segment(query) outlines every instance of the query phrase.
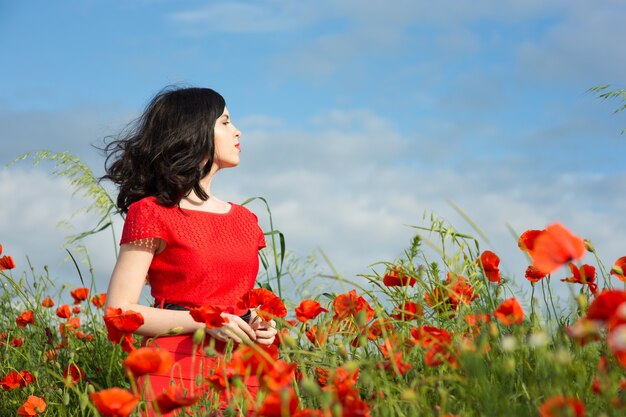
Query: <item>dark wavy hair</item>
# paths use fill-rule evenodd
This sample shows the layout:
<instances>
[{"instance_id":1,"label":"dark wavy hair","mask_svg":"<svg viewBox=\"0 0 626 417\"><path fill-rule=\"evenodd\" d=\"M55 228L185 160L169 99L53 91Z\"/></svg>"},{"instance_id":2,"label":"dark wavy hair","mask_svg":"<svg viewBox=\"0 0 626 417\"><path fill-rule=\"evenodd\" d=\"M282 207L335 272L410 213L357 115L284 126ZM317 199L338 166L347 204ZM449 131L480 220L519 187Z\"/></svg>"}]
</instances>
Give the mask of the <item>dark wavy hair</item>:
<instances>
[{"instance_id":1,"label":"dark wavy hair","mask_svg":"<svg viewBox=\"0 0 626 417\"><path fill-rule=\"evenodd\" d=\"M166 87L152 99L141 116L129 124L118 136L110 137L102 150L106 156L105 166L106 174L101 179L109 179L118 186L117 207L125 214L132 203L148 196L154 196L160 204L167 206L175 206L193 190L203 200L210 198L200 185L200 180L208 174L213 164L214 152L214 127L217 119L223 114L225 107L225 100L219 93L207 88L188 88ZM208 157L208 162L200 168L203 159Z\"/></svg>"}]
</instances>

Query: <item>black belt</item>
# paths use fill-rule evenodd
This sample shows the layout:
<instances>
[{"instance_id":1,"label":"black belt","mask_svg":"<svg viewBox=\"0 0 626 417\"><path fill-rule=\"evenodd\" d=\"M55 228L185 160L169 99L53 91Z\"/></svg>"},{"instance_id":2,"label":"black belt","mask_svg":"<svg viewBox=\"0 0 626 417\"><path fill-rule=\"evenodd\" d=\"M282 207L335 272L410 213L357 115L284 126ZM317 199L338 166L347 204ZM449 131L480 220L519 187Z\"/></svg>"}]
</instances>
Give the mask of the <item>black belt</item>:
<instances>
[{"instance_id":1,"label":"black belt","mask_svg":"<svg viewBox=\"0 0 626 417\"><path fill-rule=\"evenodd\" d=\"M177 304L165 303L162 308L164 309L180 311L188 311L191 309L189 308L184 306L178 305ZM248 310L245 314L240 316L244 321L248 323L250 322L251 314L251 310Z\"/></svg>"}]
</instances>

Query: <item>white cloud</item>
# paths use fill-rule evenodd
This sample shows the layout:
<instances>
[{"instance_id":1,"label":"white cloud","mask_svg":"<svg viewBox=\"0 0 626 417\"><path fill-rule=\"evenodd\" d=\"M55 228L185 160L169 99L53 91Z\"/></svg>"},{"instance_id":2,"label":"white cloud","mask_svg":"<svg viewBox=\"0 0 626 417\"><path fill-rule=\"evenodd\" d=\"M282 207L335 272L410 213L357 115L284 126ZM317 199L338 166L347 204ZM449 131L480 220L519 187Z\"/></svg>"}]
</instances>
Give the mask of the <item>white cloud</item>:
<instances>
[{"instance_id":1,"label":"white cloud","mask_svg":"<svg viewBox=\"0 0 626 417\"><path fill-rule=\"evenodd\" d=\"M492 243L482 245L497 252L502 258L502 268L520 281L526 261L505 226L508 222L518 233L530 228L540 228L559 220L574 232L593 241L606 264L625 254L626 236L615 231L626 229L623 213L626 205L623 189L626 177L623 172L601 174L574 166L561 172L557 170L535 173L522 165L534 152L517 142L510 144L519 148L516 158L505 160L489 153L471 153L455 150L462 163L439 164L432 154L438 148L442 159L463 143L451 141L462 127L454 124L434 122L422 131L407 136L400 126L372 111L335 109L313 117L309 127L294 130L283 120L262 115L251 115L244 119L248 127L242 146L242 166L219 174L214 183L217 195L238 203L249 197L259 195L267 198L273 213L275 225L286 234L288 248L302 258L320 246L335 265L347 278L369 271L368 265L380 261L392 261L401 254L415 231L409 225L429 225L422 220L424 212L433 212L447 219L462 232L477 235L446 201L452 199L484 230ZM33 170L20 165L0 171L0 195L12 196L0 205L0 215L3 225L0 241L22 267L29 254L36 265L48 264L60 282L79 282L71 265L61 263L66 256L61 248L64 232L57 230L55 224L86 203L79 198L70 198L71 191L66 181L51 177L41 170ZM113 241L106 232L86 241L94 264L98 289L104 291L113 263ZM81 216L74 221L77 231L91 228L97 219ZM252 207L267 228L267 217L261 204L253 203ZM496 128L486 124L470 127L486 133ZM566 160L577 149L558 147ZM569 134L567 130L549 134L557 140ZM556 283L561 292L565 293L567 285ZM117 223L118 238L122 226Z\"/></svg>"},{"instance_id":2,"label":"white cloud","mask_svg":"<svg viewBox=\"0 0 626 417\"><path fill-rule=\"evenodd\" d=\"M72 189L67 179L52 177L43 170L24 170L22 166L0 169L0 195L4 196L0 209L0 217L2 224L0 242L3 246L3 254L12 256L17 264L16 271L28 271L27 257L30 261L38 274L43 273L43 266L49 267L52 280L59 285L81 286L77 271L68 259L64 244L66 236L91 229L99 219L91 215L80 214L71 217L77 210L87 205L88 201L78 196L72 197ZM114 246L110 233L102 233L86 239L82 242L88 250L91 261L94 267L96 290L105 291L114 258ZM90 286L89 268L82 260L86 259L74 248L69 248L81 263L81 272ZM58 224L65 221L69 222L73 229L59 229Z\"/></svg>"}]
</instances>

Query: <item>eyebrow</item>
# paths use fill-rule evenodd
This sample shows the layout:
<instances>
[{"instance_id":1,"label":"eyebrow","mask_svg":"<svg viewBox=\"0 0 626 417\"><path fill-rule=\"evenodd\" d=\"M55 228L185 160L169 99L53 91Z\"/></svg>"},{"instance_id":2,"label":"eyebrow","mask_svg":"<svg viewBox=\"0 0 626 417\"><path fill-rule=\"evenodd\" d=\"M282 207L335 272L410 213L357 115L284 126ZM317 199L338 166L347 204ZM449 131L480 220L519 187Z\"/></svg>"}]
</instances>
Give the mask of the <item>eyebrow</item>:
<instances>
[{"instance_id":1,"label":"eyebrow","mask_svg":"<svg viewBox=\"0 0 626 417\"><path fill-rule=\"evenodd\" d=\"M230 119L229 115L228 114L224 114L220 117L225 117L226 119Z\"/></svg>"}]
</instances>

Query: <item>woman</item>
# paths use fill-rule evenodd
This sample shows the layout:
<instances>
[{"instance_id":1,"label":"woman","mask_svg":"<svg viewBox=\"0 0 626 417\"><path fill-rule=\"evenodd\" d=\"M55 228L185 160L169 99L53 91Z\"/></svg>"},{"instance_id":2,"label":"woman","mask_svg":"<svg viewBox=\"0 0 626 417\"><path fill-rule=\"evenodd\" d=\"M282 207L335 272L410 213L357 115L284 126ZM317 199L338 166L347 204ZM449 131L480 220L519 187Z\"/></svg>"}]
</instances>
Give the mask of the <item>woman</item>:
<instances>
[{"instance_id":1,"label":"woman","mask_svg":"<svg viewBox=\"0 0 626 417\"><path fill-rule=\"evenodd\" d=\"M107 144L106 177L120 187L116 205L126 214L119 255L107 292L107 306L136 311L143 315L144 323L136 333L149 337L164 335L176 328L181 334L177 336L160 336L155 339L155 344L172 352L175 357L176 379L188 389L195 383L198 362L210 368L210 360L194 350L192 334L205 324L196 322L186 309L202 305L220 306L228 320L222 327L205 330L219 352L228 341L271 345L276 335L275 323L255 319L255 311L242 311L236 307L237 300L254 285L258 269L258 250L265 247L265 240L255 215L240 205L224 202L212 194L211 185L214 176L220 169L238 166L240 159L240 132L232 123L223 97L214 91L205 87L162 90L149 104L143 114L118 138ZM170 384L171 375L152 375L146 396L157 395ZM153 308L138 303L142 287L147 279L154 301Z\"/></svg>"}]
</instances>

